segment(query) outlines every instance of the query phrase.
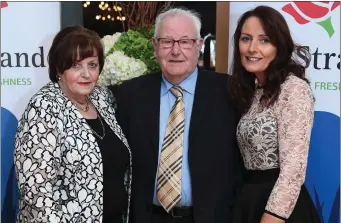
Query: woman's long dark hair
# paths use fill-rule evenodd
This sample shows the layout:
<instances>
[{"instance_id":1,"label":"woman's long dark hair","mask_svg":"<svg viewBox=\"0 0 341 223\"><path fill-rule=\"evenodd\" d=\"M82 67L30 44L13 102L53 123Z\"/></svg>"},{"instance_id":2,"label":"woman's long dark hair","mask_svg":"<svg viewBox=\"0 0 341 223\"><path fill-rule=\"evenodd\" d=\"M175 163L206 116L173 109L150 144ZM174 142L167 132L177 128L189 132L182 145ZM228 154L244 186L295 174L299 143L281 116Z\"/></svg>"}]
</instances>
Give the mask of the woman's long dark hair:
<instances>
[{"instance_id":1,"label":"woman's long dark hair","mask_svg":"<svg viewBox=\"0 0 341 223\"><path fill-rule=\"evenodd\" d=\"M280 93L281 85L291 73L309 83L305 76L305 70L309 65L311 58L311 56L307 48L302 47L295 44L291 36L289 28L283 16L273 8L265 6L259 6L254 9L246 12L242 15L238 21L237 27L233 37L234 49L231 74L232 76L229 80L228 87L237 104L240 115L244 113L250 108L255 92L255 75L247 71L242 65L239 46L239 42L242 28L246 20L251 17L256 17L261 21L264 31L269 38L272 44L276 47L277 51L276 57L269 65L265 71L265 83L263 86L263 95L261 98L262 105L266 107L270 106L277 100ZM299 62L297 56L299 55L303 63Z\"/></svg>"}]
</instances>

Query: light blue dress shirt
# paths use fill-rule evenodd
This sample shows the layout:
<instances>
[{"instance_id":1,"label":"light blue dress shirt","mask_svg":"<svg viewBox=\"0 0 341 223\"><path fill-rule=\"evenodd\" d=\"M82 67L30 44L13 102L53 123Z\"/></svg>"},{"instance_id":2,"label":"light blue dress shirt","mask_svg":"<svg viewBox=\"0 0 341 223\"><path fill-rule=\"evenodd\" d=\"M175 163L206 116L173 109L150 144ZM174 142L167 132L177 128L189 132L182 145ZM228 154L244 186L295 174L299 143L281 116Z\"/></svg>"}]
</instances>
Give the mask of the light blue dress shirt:
<instances>
[{"instance_id":1,"label":"light blue dress shirt","mask_svg":"<svg viewBox=\"0 0 341 223\"><path fill-rule=\"evenodd\" d=\"M188 160L188 141L190 122L194 98L195 89L197 80L198 72L197 67L194 72L190 75L181 83L179 85L183 90L184 95L185 113L185 117L184 140L183 147L182 170L182 180L181 201L175 206L192 206L192 194L190 173L189 169ZM160 103L159 140L159 159L166 128L167 121L170 113L171 109L174 104L176 99L170 90L174 86L163 77L162 78L161 88L160 95ZM157 186L157 174L156 176L153 203L160 206L160 202L157 200L156 190Z\"/></svg>"}]
</instances>

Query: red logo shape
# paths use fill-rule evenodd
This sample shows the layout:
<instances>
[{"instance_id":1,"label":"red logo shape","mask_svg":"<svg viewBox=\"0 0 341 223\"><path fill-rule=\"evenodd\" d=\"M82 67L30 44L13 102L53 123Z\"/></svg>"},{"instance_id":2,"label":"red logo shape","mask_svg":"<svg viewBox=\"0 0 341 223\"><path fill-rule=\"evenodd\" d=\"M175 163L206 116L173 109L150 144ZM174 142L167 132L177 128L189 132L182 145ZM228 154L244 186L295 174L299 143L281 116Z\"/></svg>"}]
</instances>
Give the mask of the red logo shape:
<instances>
[{"instance_id":1,"label":"red logo shape","mask_svg":"<svg viewBox=\"0 0 341 223\"><path fill-rule=\"evenodd\" d=\"M282 7L282 10L292 16L298 24L306 24L312 22L314 22L322 26L328 33L330 38L334 34L334 30L331 23L331 19L330 12L340 6L340 2L319 1L321 2L292 2Z\"/></svg>"},{"instance_id":2,"label":"red logo shape","mask_svg":"<svg viewBox=\"0 0 341 223\"><path fill-rule=\"evenodd\" d=\"M1 1L1 8L4 8L8 6L7 2L5 1Z\"/></svg>"}]
</instances>

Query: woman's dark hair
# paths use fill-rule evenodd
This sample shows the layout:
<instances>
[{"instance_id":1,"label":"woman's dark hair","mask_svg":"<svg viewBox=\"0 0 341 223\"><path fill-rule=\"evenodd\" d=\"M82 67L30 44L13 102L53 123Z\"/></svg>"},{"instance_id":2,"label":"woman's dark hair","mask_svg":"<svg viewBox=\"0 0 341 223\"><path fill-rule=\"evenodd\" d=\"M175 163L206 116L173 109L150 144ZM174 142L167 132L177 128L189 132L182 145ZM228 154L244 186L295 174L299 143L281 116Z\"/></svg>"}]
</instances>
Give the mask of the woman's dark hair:
<instances>
[{"instance_id":1,"label":"woman's dark hair","mask_svg":"<svg viewBox=\"0 0 341 223\"><path fill-rule=\"evenodd\" d=\"M263 86L263 95L260 100L262 105L266 107L270 106L277 100L281 90L281 85L291 73L304 80L309 84L309 82L305 77L305 70L309 65L311 58L311 56L307 48L296 45L292 39L288 25L282 15L273 8L265 6L259 6L254 9L246 12L242 15L238 21L237 27L233 37L234 49L231 74L232 76L229 80L228 87L237 104L240 115L246 112L250 108L255 92L255 75L247 71L242 65L239 46L239 42L243 25L249 17L255 17L259 19L266 34L269 38L271 43L276 47L277 51L276 57L271 62L265 71L265 82ZM298 54L304 63L301 64L297 59Z\"/></svg>"},{"instance_id":2,"label":"woman's dark hair","mask_svg":"<svg viewBox=\"0 0 341 223\"><path fill-rule=\"evenodd\" d=\"M104 51L101 39L98 34L92 31L87 29L80 26L71 26L63 29L56 35L54 39L48 55L49 71L49 77L52 82L58 82L58 75L63 73L67 69L71 68L72 64L78 61L80 61L86 58L91 57L97 54L98 56L100 72L101 72L104 64Z\"/></svg>"}]
</instances>

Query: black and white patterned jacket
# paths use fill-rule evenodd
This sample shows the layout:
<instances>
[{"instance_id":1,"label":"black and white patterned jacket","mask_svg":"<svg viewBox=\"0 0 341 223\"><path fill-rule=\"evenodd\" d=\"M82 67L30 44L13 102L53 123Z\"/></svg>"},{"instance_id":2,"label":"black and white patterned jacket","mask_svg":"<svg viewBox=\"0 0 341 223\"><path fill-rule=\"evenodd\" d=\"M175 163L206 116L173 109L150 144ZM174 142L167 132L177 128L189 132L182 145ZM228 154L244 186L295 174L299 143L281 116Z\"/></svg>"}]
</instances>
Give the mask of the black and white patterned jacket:
<instances>
[{"instance_id":1,"label":"black and white patterned jacket","mask_svg":"<svg viewBox=\"0 0 341 223\"><path fill-rule=\"evenodd\" d=\"M14 159L18 181L20 201L19 208L18 222L70 223L101 223L103 212L103 174L101 154L95 138L85 119L72 103L63 93L57 83L50 83L41 88L39 92L32 97L19 123L15 141L15 153ZM125 145L130 155L130 166L127 170L125 177L125 184L128 195L128 205L127 210L123 217L125 223L128 223L129 215L132 173L131 152L126 139L116 120L113 106L114 98L108 89L96 86L89 97L100 114L113 131Z\"/></svg>"}]
</instances>

